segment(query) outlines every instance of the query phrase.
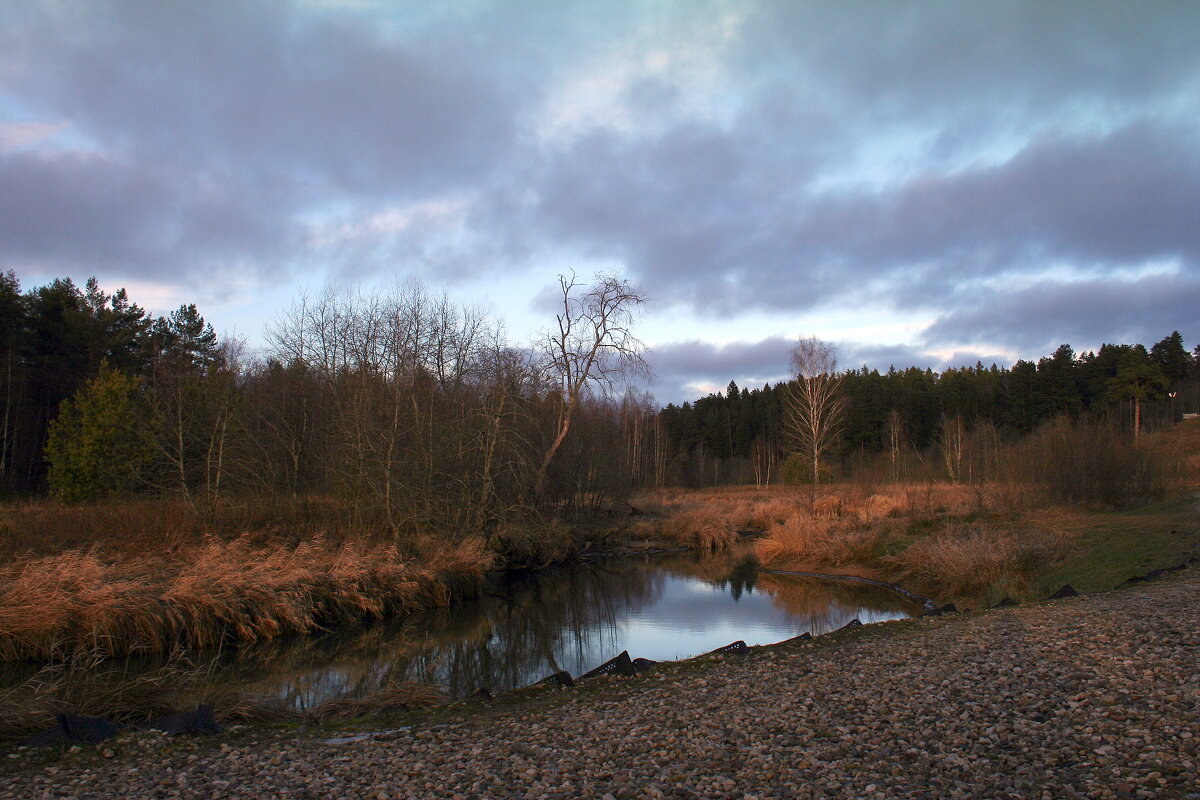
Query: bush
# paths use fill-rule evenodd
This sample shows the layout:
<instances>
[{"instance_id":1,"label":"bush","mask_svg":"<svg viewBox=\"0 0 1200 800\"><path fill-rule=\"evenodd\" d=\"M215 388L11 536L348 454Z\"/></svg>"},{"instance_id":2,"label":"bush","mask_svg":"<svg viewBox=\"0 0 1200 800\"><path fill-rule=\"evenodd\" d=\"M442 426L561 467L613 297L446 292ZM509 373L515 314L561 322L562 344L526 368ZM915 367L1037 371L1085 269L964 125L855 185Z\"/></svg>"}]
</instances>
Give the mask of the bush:
<instances>
[{"instance_id":1,"label":"bush","mask_svg":"<svg viewBox=\"0 0 1200 800\"><path fill-rule=\"evenodd\" d=\"M1015 447L1009 460L1010 482L1031 483L1052 502L1118 510L1132 508L1168 496L1179 487L1183 475L1183 463L1179 453L1149 436L1137 441L1108 422L1081 419L1077 424L1062 416L1044 425Z\"/></svg>"},{"instance_id":2,"label":"bush","mask_svg":"<svg viewBox=\"0 0 1200 800\"><path fill-rule=\"evenodd\" d=\"M64 401L56 418L50 423L45 455L49 465L48 479L52 493L67 502L93 501L111 495L125 494L137 487L137 467L147 460L136 431L137 409L137 382L133 379L102 364L99 375L80 389L75 396Z\"/></svg>"},{"instance_id":3,"label":"bush","mask_svg":"<svg viewBox=\"0 0 1200 800\"><path fill-rule=\"evenodd\" d=\"M784 462L782 468L782 476L785 484L791 486L809 485L813 483L811 459L804 454L800 453L792 453ZM822 464L820 468L820 484L829 484L833 479L833 471L827 464Z\"/></svg>"},{"instance_id":4,"label":"bush","mask_svg":"<svg viewBox=\"0 0 1200 800\"><path fill-rule=\"evenodd\" d=\"M915 542L901 552L884 560L900 569L903 578L959 594L971 594L1003 583L1018 584L1040 564L1061 553L1065 545L1064 537L1052 531L1041 529L1018 531L998 529L983 523L964 525L952 524L935 531L931 536Z\"/></svg>"}]
</instances>

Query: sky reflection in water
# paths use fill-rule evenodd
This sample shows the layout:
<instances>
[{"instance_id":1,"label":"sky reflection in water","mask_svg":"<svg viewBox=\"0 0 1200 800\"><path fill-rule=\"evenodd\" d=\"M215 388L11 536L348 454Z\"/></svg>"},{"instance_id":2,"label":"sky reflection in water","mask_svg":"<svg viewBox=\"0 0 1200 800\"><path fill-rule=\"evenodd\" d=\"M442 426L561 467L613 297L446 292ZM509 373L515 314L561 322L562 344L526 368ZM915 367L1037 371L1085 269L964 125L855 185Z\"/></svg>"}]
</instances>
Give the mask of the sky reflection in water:
<instances>
[{"instance_id":1,"label":"sky reflection in water","mask_svg":"<svg viewBox=\"0 0 1200 800\"><path fill-rule=\"evenodd\" d=\"M401 679L439 683L451 698L461 698L484 686L496 692L525 686L562 669L577 677L627 649L634 658L672 660L698 655L742 639L749 645L770 644L808 632L816 636L838 629L854 618L867 623L908 616L920 609L891 592L867 585L759 572L748 543L739 552L714 556L677 555L652 558L612 558L502 579L479 601L315 636L270 640L226 651L192 653L194 663L211 665L211 683L304 710L329 700L360 696ZM117 682L161 668L161 658L106 665ZM37 666L5 665L0 686L21 684Z\"/></svg>"},{"instance_id":2,"label":"sky reflection in water","mask_svg":"<svg viewBox=\"0 0 1200 800\"><path fill-rule=\"evenodd\" d=\"M771 644L809 631L816 636L839 628L857 617L863 624L908 616L917 609L891 592L858 584L758 573L753 560L741 555L715 558L622 559L551 570L510 582L478 602L313 640L297 641L291 649L268 643L270 653L249 647L228 665L257 692L280 697L297 708L311 707L325 700L360 694L388 681L405 678L438 682L454 697L462 697L485 685L495 692L524 686L559 670L578 676L627 649L634 658L673 660L701 654L740 639L750 645Z\"/></svg>"}]
</instances>

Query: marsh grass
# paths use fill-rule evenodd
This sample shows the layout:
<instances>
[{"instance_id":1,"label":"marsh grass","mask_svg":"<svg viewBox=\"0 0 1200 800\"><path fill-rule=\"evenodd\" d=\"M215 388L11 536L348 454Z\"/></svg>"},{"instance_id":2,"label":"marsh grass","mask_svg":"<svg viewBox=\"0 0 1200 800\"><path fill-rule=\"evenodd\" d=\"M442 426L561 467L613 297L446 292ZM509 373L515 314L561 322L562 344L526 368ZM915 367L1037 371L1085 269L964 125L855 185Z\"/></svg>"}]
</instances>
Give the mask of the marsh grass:
<instances>
[{"instance_id":1,"label":"marsh grass","mask_svg":"<svg viewBox=\"0 0 1200 800\"><path fill-rule=\"evenodd\" d=\"M972 596L984 593L991 587L1006 586L1023 595L1028 593L1028 582L1041 566L1064 558L1070 548L1070 536L1046 526L1026 527L1001 526L987 521L967 522L952 521L937 528L927 537L915 541L897 554L881 557L882 562L895 568L895 574L902 580L919 587L932 586L956 596Z\"/></svg>"},{"instance_id":2,"label":"marsh grass","mask_svg":"<svg viewBox=\"0 0 1200 800\"><path fill-rule=\"evenodd\" d=\"M847 564L868 562L878 543L880 532L873 528L839 520L808 515L797 515L773 527L765 537L756 542L756 552L761 563L771 566L797 562L816 565L842 566Z\"/></svg>"},{"instance_id":3,"label":"marsh grass","mask_svg":"<svg viewBox=\"0 0 1200 800\"><path fill-rule=\"evenodd\" d=\"M282 542L258 544L248 535L228 542L210 535L192 547L179 547L163 556L136 553L104 556L100 547L11 562L0 570L0 660L66 660L81 652L109 656L168 651L176 646L203 647L315 632L334 625L449 604L453 598L478 593L492 558L477 539L466 539L454 546L431 541L415 543L421 554L403 555L395 545L344 541L336 544L318 536L293 544Z\"/></svg>"},{"instance_id":4,"label":"marsh grass","mask_svg":"<svg viewBox=\"0 0 1200 800\"><path fill-rule=\"evenodd\" d=\"M999 494L993 487L927 481L894 484L866 483L832 484L812 499L793 489L762 490L736 487L711 489L687 493L676 490L641 499L657 515L654 521L639 523L643 532L699 550L725 549L735 530L764 530L752 543L757 558L764 566L873 574L948 597L978 595L1000 585L1029 594L1033 575L1046 564L1065 556L1071 538L1046 521L1054 512L1043 508L1020 524L1014 521L1021 516L992 503Z\"/></svg>"}]
</instances>

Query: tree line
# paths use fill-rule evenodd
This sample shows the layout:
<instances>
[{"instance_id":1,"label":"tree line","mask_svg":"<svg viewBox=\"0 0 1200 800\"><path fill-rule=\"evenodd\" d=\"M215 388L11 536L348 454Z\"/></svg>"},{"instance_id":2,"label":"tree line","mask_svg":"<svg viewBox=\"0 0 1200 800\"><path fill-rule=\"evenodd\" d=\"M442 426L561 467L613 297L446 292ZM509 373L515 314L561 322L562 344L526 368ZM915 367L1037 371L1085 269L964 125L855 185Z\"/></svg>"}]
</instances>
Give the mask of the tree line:
<instances>
[{"instance_id":1,"label":"tree line","mask_svg":"<svg viewBox=\"0 0 1200 800\"><path fill-rule=\"evenodd\" d=\"M12 272L0 276L0 491L9 496L49 493L70 502L171 494L202 512L238 497L303 509L312 504L335 505L353 525L400 534L422 531L503 534L505 527L600 506L626 494L636 481L625 458L629 405L612 395L624 375L645 367L632 327L642 298L626 280L600 275L591 284L564 277L557 324L530 346L511 343L497 319L412 283L384 292L330 290L300 298L267 328L264 354L251 358L239 341L220 339L193 304L156 318L131 301L124 289L108 295L91 279L83 288L64 278L24 293Z\"/></svg>"},{"instance_id":2,"label":"tree line","mask_svg":"<svg viewBox=\"0 0 1200 800\"><path fill-rule=\"evenodd\" d=\"M988 425L1000 437L1015 439L1056 418L1103 414L1114 418L1134 434L1200 407L1200 344L1189 352L1177 330L1148 348L1140 344L1104 344L1097 350L1077 354L1067 343L1038 361L1020 360L1010 367L976 365L936 371L912 367L881 372L865 366L837 373L840 423L831 458L845 468L901 452L926 452L950 445L977 427ZM685 485L779 481L789 457L799 449L813 450L796 432L806 429L788 418L813 406L795 402L814 383L800 379L748 390L731 381L726 391L661 409L660 422L670 455L664 482ZM792 481L811 481L813 468L793 457L789 466Z\"/></svg>"},{"instance_id":3,"label":"tree line","mask_svg":"<svg viewBox=\"0 0 1200 800\"><path fill-rule=\"evenodd\" d=\"M1111 414L1137 432L1200 406L1200 346L1189 353L1177 331L1151 346L1109 344L1078 355L1067 344L1035 362L947 369L851 369L836 373L837 404L836 435L805 444L796 434L805 379L829 373L831 352L814 351L816 369L795 365L797 380L745 390L731 381L725 392L658 409L649 394L616 391L646 367L633 327L644 298L620 277L598 276L590 283L562 276L560 310L544 335L531 344L512 343L496 319L411 283L385 293L331 290L299 298L267 328L265 352L252 358L237 340L220 340L193 304L154 318L121 290L108 295L92 279L81 287L63 278L23 293L13 272L0 275L0 496L52 494L71 502L142 496L177 495L200 512L239 497L301 510L320 503L336 506L352 524L395 532L442 530L502 535L507 525L604 506L640 487L819 480L830 464L845 470L878 458L938 450L948 476L955 477L954 443L984 425L1001 437L1017 438L1062 415Z\"/></svg>"}]
</instances>

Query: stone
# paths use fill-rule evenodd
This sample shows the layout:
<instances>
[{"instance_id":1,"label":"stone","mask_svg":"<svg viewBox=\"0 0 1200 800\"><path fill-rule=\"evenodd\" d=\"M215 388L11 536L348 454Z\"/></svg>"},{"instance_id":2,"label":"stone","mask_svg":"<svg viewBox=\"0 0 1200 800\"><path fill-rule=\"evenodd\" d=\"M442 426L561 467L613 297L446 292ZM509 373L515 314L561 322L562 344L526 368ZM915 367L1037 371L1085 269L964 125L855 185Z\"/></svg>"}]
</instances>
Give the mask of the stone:
<instances>
[{"instance_id":1,"label":"stone","mask_svg":"<svg viewBox=\"0 0 1200 800\"><path fill-rule=\"evenodd\" d=\"M148 723L145 727L172 735L192 734L209 735L215 735L223 732L224 728L217 722L211 705L201 704L193 711L180 712L155 719Z\"/></svg>"}]
</instances>

